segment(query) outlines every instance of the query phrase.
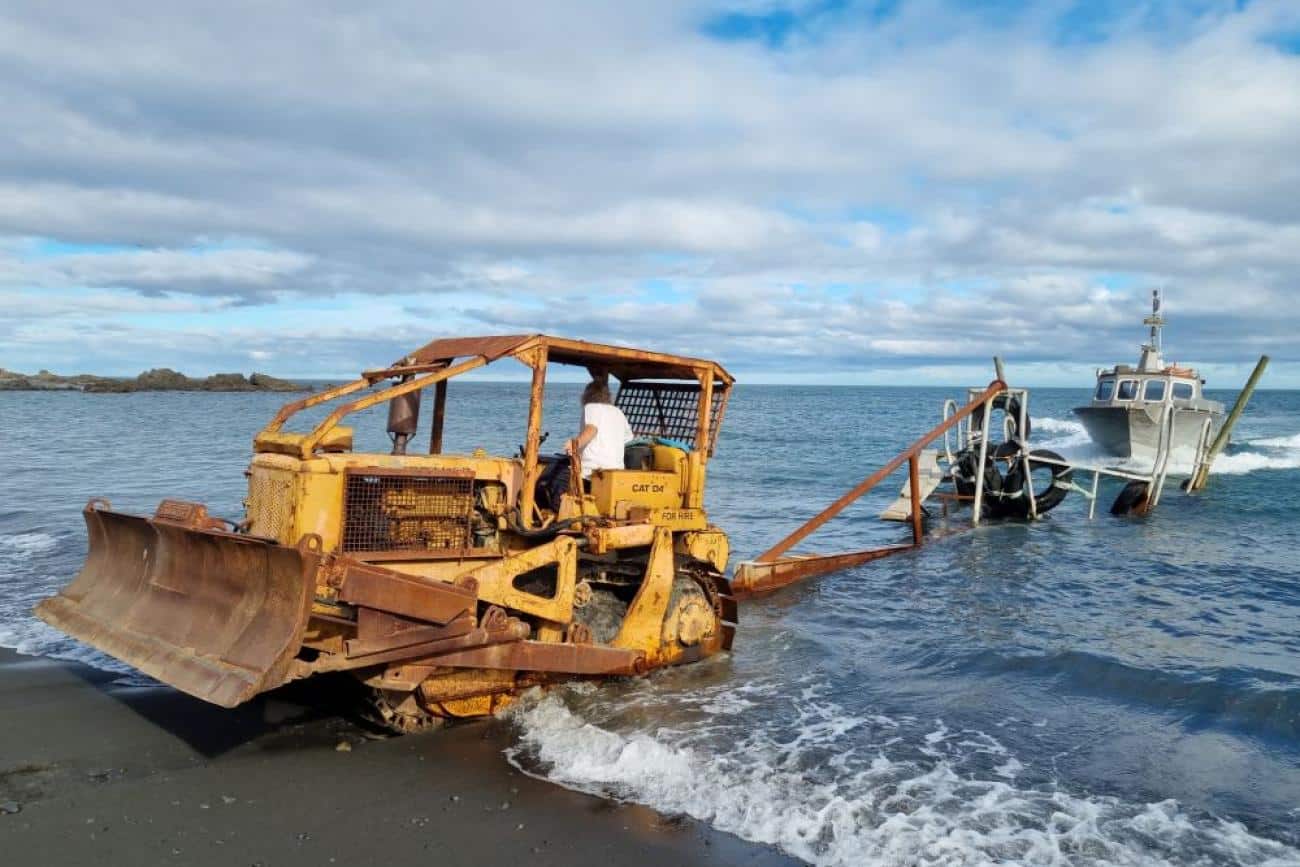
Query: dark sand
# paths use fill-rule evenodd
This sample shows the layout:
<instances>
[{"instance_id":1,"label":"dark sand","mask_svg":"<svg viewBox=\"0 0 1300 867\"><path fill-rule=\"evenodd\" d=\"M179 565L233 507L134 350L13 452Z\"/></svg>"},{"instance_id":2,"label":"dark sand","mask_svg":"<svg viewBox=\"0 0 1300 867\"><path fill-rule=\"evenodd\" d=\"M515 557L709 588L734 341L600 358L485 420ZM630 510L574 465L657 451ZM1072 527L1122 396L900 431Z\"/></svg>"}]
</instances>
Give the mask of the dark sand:
<instances>
[{"instance_id":1,"label":"dark sand","mask_svg":"<svg viewBox=\"0 0 1300 867\"><path fill-rule=\"evenodd\" d=\"M796 863L776 852L687 821L569 791L520 774L501 755L510 738L504 722L462 724L426 735L376 739L344 716L311 681L278 691L230 712L165 688L116 686L114 676L83 666L0 651L0 863L8 865L366 865L461 865L786 865Z\"/></svg>"}]
</instances>

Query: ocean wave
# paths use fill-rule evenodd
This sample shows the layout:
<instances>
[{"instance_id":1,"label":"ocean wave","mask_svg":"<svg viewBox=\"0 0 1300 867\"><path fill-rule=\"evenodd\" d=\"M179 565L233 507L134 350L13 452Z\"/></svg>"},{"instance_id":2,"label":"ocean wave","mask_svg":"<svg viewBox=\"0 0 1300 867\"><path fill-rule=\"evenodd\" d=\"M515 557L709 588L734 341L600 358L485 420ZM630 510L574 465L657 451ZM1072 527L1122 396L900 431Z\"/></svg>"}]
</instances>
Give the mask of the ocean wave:
<instances>
[{"instance_id":1,"label":"ocean wave","mask_svg":"<svg viewBox=\"0 0 1300 867\"><path fill-rule=\"evenodd\" d=\"M23 655L44 657L83 664L93 668L122 676L122 682L132 685L153 685L157 683L130 666L75 640L70 638L29 614L30 606L19 606L12 610L0 608L0 647L10 648Z\"/></svg>"},{"instance_id":2,"label":"ocean wave","mask_svg":"<svg viewBox=\"0 0 1300 867\"><path fill-rule=\"evenodd\" d=\"M1212 473L1224 475L1240 475L1262 470L1283 470L1300 468L1300 449L1289 455L1270 455L1249 451L1237 452L1221 454L1214 463Z\"/></svg>"},{"instance_id":3,"label":"ocean wave","mask_svg":"<svg viewBox=\"0 0 1300 867\"><path fill-rule=\"evenodd\" d=\"M1122 699L1166 711L1199 715L1259 733L1268 733L1292 740L1300 735L1300 680L1257 670L1222 668L1191 670L1149 667L1083 650L1059 650L1043 653L1012 653L984 650L953 660L952 665L965 671L979 671L997 675L1011 673L1049 679L1062 691L1102 694L1109 699Z\"/></svg>"},{"instance_id":4,"label":"ocean wave","mask_svg":"<svg viewBox=\"0 0 1300 867\"><path fill-rule=\"evenodd\" d=\"M697 726L622 733L591 723L571 708L560 691L528 695L510 714L521 732L508 757L520 770L587 793L641 803L667 813L687 815L748 840L771 845L815 865L960 865L989 864L1161 865L1207 863L1279 867L1298 863L1300 850L1254 835L1239 823L1187 813L1172 799L1143 805L1108 796L1075 795L1052 784L1017 783L1025 766L992 736L972 730L951 730L940 721L919 725L853 716L830 704L802 702L795 710L794 739L766 727L738 728L724 746L707 742Z\"/></svg>"},{"instance_id":5,"label":"ocean wave","mask_svg":"<svg viewBox=\"0 0 1300 867\"><path fill-rule=\"evenodd\" d=\"M37 553L52 550L58 543L57 538L49 534L37 532L29 532L14 534L0 535L0 552L20 555Z\"/></svg>"},{"instance_id":6,"label":"ocean wave","mask_svg":"<svg viewBox=\"0 0 1300 867\"><path fill-rule=\"evenodd\" d=\"M1268 437L1255 439L1248 441L1250 445L1272 448L1300 449L1300 433L1295 435L1283 437Z\"/></svg>"}]
</instances>

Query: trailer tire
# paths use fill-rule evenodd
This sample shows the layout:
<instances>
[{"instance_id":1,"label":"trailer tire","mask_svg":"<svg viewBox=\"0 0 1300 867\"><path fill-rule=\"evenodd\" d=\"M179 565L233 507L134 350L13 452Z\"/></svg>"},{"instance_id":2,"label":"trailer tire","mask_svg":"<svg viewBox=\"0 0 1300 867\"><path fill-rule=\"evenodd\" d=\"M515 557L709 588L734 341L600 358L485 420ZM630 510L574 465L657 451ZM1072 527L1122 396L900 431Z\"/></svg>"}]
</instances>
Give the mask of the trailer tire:
<instances>
[{"instance_id":1,"label":"trailer tire","mask_svg":"<svg viewBox=\"0 0 1300 867\"><path fill-rule=\"evenodd\" d=\"M1005 480L1004 493L1021 494L1015 498L1005 497L1001 502L1004 516L1025 518L1029 517L1030 505L1028 497L1022 494L1027 480L1031 485L1034 469L1045 468L1051 472L1051 483L1042 491L1034 490L1034 501L1037 513L1041 515L1051 511L1063 501L1069 492L1073 473L1072 468L1034 461L1035 457L1063 462L1063 457L1052 451L1044 449L1029 452L1023 459L1014 462L1008 472ZM1025 477L1027 467L1029 479Z\"/></svg>"},{"instance_id":2,"label":"trailer tire","mask_svg":"<svg viewBox=\"0 0 1300 867\"><path fill-rule=\"evenodd\" d=\"M984 493L983 512L989 516L996 516L1000 514L999 502L1004 488L1003 478L992 455L987 455L983 473L984 478L983 489ZM978 454L971 449L960 455L952 471L954 486L958 495L962 497L972 497L975 492L976 466L978 462Z\"/></svg>"},{"instance_id":3,"label":"trailer tire","mask_svg":"<svg viewBox=\"0 0 1300 867\"><path fill-rule=\"evenodd\" d=\"M1113 503L1110 510L1111 514L1120 516L1145 514L1148 510L1150 497L1150 487L1148 483L1135 480L1127 483Z\"/></svg>"}]
</instances>

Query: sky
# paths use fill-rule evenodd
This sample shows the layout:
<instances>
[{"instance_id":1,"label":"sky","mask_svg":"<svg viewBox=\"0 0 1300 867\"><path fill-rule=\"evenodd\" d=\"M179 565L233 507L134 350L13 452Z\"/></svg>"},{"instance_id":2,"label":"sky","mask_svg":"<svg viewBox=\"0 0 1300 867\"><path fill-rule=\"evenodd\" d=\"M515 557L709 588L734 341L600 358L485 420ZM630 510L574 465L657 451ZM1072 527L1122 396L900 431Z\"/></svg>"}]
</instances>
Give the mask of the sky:
<instances>
[{"instance_id":1,"label":"sky","mask_svg":"<svg viewBox=\"0 0 1300 867\"><path fill-rule=\"evenodd\" d=\"M970 384L991 379L991 355L1002 355L1014 385L1090 386L1095 367L1136 360L1151 288L1165 291L1167 357L1198 366L1214 387L1239 385L1261 352L1274 358L1265 386L1300 388L1300 2L943 2L939 0L777 0L614 2L113 2L0 0L0 368L131 375L150 367L330 378L385 364L438 335L543 332L720 359L743 382Z\"/></svg>"}]
</instances>

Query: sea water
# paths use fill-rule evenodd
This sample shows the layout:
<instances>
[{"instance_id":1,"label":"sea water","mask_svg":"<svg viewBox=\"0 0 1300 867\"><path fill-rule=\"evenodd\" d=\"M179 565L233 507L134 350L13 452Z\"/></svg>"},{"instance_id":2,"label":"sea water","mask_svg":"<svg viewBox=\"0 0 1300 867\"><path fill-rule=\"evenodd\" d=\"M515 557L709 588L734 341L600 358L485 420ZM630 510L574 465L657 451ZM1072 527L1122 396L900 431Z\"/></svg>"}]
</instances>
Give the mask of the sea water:
<instances>
[{"instance_id":1,"label":"sea water","mask_svg":"<svg viewBox=\"0 0 1300 867\"><path fill-rule=\"evenodd\" d=\"M996 523L936 538L919 552L892 557L743 604L733 653L642 679L529 694L510 714L518 737L507 758L526 771L570 787L693 817L817 864L969 864L1298 865L1300 854L1300 540L1294 515L1300 481L1300 392L1258 392L1203 494L1185 496L1172 480L1157 511L1145 519L1111 517L1106 508L1120 485L1106 481L1095 520L1077 493L1038 524ZM274 394L150 394L4 393L0 403L0 644L138 675L32 619L30 607L73 577L86 551L80 508L90 496L107 496L122 510L149 512L163 496L201 500L217 515L239 516L251 437L284 399ZM754 556L866 475L937 421L942 400L964 390L741 386L733 397L708 478L709 517L731 534L735 560ZM455 383L451 386L448 449L513 453L522 439L526 384ZM903 482L899 474L806 541L806 550L830 552L905 540L905 527L875 520ZM1083 462L1099 459L1069 412L1086 391L1032 390L1033 443ZM578 420L577 386L556 385L550 391L546 425L556 449ZM359 447L383 448L382 415L374 410L356 419Z\"/></svg>"}]
</instances>

